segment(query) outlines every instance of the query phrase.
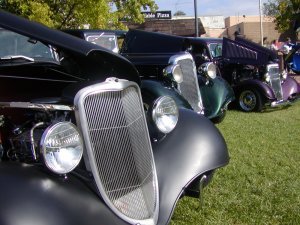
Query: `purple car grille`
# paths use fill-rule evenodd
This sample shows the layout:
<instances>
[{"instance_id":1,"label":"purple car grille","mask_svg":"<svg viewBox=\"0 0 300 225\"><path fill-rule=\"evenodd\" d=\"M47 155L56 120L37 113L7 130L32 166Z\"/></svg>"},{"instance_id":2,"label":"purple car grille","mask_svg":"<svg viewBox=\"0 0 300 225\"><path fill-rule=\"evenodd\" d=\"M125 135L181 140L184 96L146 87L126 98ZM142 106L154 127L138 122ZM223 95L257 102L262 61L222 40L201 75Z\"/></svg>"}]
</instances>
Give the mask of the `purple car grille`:
<instances>
[{"instance_id":1,"label":"purple car grille","mask_svg":"<svg viewBox=\"0 0 300 225\"><path fill-rule=\"evenodd\" d=\"M281 82L281 78L279 70L279 66L277 65L275 66L269 66L268 69L268 73L270 76L270 84L277 100L281 100L283 99L283 95Z\"/></svg>"}]
</instances>

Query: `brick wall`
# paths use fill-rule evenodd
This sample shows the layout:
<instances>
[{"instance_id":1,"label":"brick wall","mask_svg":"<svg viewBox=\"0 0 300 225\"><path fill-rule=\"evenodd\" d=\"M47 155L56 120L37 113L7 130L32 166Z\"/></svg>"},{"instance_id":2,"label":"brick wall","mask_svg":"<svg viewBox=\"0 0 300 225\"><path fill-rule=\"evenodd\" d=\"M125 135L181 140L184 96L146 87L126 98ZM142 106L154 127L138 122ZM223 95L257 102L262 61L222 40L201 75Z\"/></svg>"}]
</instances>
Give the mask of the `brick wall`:
<instances>
[{"instance_id":1,"label":"brick wall","mask_svg":"<svg viewBox=\"0 0 300 225\"><path fill-rule=\"evenodd\" d=\"M134 29L138 29L155 32L159 32L176 35L185 36L195 36L195 20L193 19L177 19L175 20L147 20L143 23L141 24L137 24L125 23L128 27L129 28ZM205 34L205 30L200 20L199 19L198 24L199 35L204 34Z\"/></svg>"}]
</instances>

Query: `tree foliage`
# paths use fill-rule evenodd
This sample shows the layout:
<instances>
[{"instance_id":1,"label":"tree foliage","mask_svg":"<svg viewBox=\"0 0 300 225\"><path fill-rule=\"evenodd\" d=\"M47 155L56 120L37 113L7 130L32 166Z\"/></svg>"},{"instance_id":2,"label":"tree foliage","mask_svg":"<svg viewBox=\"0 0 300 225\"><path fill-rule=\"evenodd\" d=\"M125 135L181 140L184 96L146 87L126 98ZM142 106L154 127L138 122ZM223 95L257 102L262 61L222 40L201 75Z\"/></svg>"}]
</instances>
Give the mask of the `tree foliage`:
<instances>
[{"instance_id":1,"label":"tree foliage","mask_svg":"<svg viewBox=\"0 0 300 225\"><path fill-rule=\"evenodd\" d=\"M177 10L174 14L174 16L185 16L186 14L186 13L180 10L178 12Z\"/></svg>"},{"instance_id":2,"label":"tree foliage","mask_svg":"<svg viewBox=\"0 0 300 225\"><path fill-rule=\"evenodd\" d=\"M109 29L125 29L124 25L120 21L120 19L126 17L132 22L139 23L143 22L144 18L141 12L142 9L156 10L157 6L153 0L84 0L86 1L78 0L0 0L0 8L15 14L44 24L50 27L59 29L70 28L82 28L88 24L90 28Z\"/></svg>"},{"instance_id":3,"label":"tree foliage","mask_svg":"<svg viewBox=\"0 0 300 225\"><path fill-rule=\"evenodd\" d=\"M263 6L264 13L265 15L274 17L277 29L281 32L283 32L289 29L296 21L300 22L300 0L270 0L266 3L264 3L264 8Z\"/></svg>"}]
</instances>

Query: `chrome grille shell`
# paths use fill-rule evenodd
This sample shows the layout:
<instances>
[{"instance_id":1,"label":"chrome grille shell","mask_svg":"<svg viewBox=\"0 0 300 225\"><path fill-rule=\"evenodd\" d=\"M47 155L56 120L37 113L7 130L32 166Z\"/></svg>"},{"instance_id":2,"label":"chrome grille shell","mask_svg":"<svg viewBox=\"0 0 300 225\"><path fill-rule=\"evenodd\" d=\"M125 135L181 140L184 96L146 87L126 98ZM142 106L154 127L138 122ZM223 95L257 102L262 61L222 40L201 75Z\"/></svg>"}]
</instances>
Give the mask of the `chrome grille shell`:
<instances>
[{"instance_id":1,"label":"chrome grille shell","mask_svg":"<svg viewBox=\"0 0 300 225\"><path fill-rule=\"evenodd\" d=\"M199 113L203 113L204 108L203 105L199 87L197 75L196 66L194 61L192 55L186 52L183 53L174 55L169 60L169 64L179 64L181 68L183 75L183 80L182 82L178 84L178 89L181 94L189 103L193 109L194 110Z\"/></svg>"},{"instance_id":2,"label":"chrome grille shell","mask_svg":"<svg viewBox=\"0 0 300 225\"><path fill-rule=\"evenodd\" d=\"M84 138L86 150L84 155L84 159L88 170L92 172L94 178L99 192L106 203L118 216L131 224L141 224L149 225L156 224L158 215L158 186L154 160L139 87L134 83L129 81L110 78L104 82L84 88L77 93L74 100L76 120Z\"/></svg>"},{"instance_id":3,"label":"chrome grille shell","mask_svg":"<svg viewBox=\"0 0 300 225\"><path fill-rule=\"evenodd\" d=\"M267 73L268 73L270 77L270 81L269 82L272 89L277 100L283 100L283 94L281 82L281 77L279 69L279 65L277 64L271 64L267 65Z\"/></svg>"}]
</instances>

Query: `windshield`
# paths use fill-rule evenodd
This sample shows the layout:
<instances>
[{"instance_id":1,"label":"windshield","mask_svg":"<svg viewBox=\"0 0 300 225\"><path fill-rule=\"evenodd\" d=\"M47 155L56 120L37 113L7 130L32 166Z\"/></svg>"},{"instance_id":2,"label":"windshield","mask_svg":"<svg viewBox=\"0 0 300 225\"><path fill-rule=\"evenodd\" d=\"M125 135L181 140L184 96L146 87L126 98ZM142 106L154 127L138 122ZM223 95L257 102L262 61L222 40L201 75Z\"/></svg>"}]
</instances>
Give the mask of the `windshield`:
<instances>
[{"instance_id":1,"label":"windshield","mask_svg":"<svg viewBox=\"0 0 300 225\"><path fill-rule=\"evenodd\" d=\"M86 37L86 39L87 41L98 45L108 49L116 53L118 53L118 48L117 39L115 35L112 35L104 34L103 33L99 35L90 35Z\"/></svg>"},{"instance_id":2,"label":"windshield","mask_svg":"<svg viewBox=\"0 0 300 225\"><path fill-rule=\"evenodd\" d=\"M32 59L29 61L57 61L56 55L52 48L38 41L31 39L27 37L8 30L2 29L0 27L0 59L16 59L14 58Z\"/></svg>"},{"instance_id":3,"label":"windshield","mask_svg":"<svg viewBox=\"0 0 300 225\"><path fill-rule=\"evenodd\" d=\"M209 46L210 52L213 58L220 57L222 56L222 43L213 43L209 44Z\"/></svg>"}]
</instances>

